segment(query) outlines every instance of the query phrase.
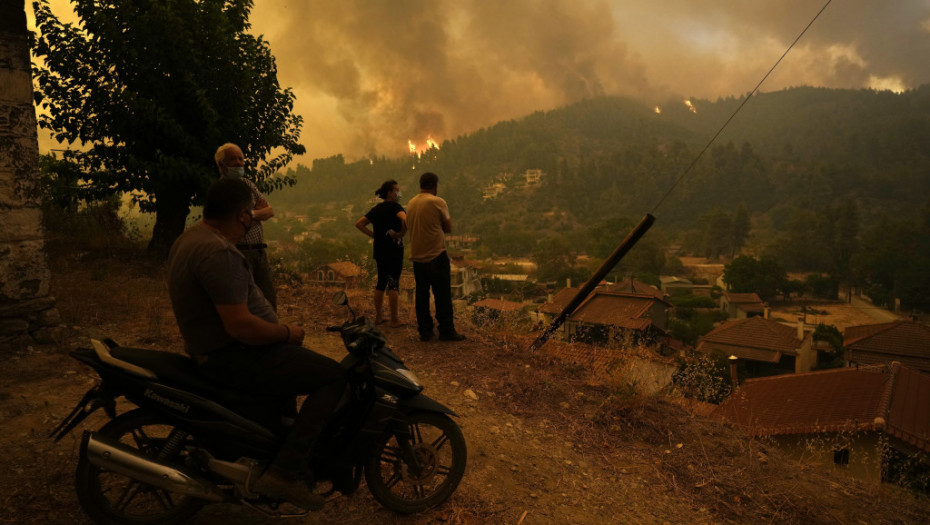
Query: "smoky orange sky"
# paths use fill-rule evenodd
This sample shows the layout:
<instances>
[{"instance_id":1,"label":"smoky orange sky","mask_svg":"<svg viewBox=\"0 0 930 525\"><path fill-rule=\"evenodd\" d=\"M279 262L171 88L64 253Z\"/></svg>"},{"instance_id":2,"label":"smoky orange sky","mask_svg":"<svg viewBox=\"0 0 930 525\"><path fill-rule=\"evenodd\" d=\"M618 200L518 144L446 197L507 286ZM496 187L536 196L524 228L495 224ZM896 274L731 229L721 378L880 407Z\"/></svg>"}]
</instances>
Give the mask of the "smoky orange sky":
<instances>
[{"instance_id":1,"label":"smoky orange sky","mask_svg":"<svg viewBox=\"0 0 930 525\"><path fill-rule=\"evenodd\" d=\"M652 1L542 0L341 0L256 0L252 15L253 33L265 35L277 60L279 81L297 94L296 112L304 117L302 140L308 151L299 163L343 152L350 160L371 155L398 156L408 152L408 139L423 148L428 136L439 142L539 110L548 110L589 97L614 94L634 96L650 106L674 99L737 96L749 92L826 2L805 0L659 0ZM930 82L930 7L927 0L834 0L764 85L762 92L800 85L905 90ZM67 0L53 0L57 14L69 9Z\"/></svg>"}]
</instances>

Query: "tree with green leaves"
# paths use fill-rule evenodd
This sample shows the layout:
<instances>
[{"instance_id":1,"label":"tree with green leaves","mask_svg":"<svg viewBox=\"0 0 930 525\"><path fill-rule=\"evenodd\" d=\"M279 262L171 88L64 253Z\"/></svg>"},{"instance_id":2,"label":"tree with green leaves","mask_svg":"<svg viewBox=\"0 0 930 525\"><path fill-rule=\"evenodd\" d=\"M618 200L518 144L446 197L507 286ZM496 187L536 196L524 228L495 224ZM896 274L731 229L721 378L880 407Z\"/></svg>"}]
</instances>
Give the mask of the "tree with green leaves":
<instances>
[{"instance_id":1,"label":"tree with green leaves","mask_svg":"<svg viewBox=\"0 0 930 525\"><path fill-rule=\"evenodd\" d=\"M737 293L757 293L763 300L769 300L775 297L779 289L788 279L785 270L773 259L766 257L759 259L749 256L738 256L729 264L724 267L723 279L730 291Z\"/></svg>"},{"instance_id":2,"label":"tree with green leaves","mask_svg":"<svg viewBox=\"0 0 930 525\"><path fill-rule=\"evenodd\" d=\"M294 183L293 179L272 176L294 156L306 152L298 142L302 119L293 113L294 93L279 86L274 58L265 39L247 34L253 0L71 0L80 23L64 25L51 10L47 0L37 0L34 4L38 33L33 52L41 62L35 72L41 127L51 130L58 141L79 145L65 154L65 160L79 168L84 176L73 190L87 200L129 192L143 211L157 214L149 250L163 256L184 228L191 204L197 204L217 175L212 154L224 142L237 143L246 155L248 176L266 191Z\"/></svg>"}]
</instances>

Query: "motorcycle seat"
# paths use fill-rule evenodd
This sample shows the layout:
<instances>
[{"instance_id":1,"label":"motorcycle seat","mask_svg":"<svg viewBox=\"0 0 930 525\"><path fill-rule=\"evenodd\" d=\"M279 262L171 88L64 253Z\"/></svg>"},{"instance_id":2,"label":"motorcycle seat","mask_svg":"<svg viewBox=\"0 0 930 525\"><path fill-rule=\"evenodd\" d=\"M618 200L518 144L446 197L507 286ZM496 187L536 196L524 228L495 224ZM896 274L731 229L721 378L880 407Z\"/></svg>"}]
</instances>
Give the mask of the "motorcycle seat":
<instances>
[{"instance_id":1,"label":"motorcycle seat","mask_svg":"<svg viewBox=\"0 0 930 525\"><path fill-rule=\"evenodd\" d=\"M151 372L159 382L187 391L229 407L248 406L256 404L256 395L249 393L242 393L216 385L207 380L199 371L195 363L187 356L170 352L155 350L117 346L110 349L110 354L117 360L125 362ZM273 402L271 397L263 401ZM260 402L263 396L258 396Z\"/></svg>"}]
</instances>

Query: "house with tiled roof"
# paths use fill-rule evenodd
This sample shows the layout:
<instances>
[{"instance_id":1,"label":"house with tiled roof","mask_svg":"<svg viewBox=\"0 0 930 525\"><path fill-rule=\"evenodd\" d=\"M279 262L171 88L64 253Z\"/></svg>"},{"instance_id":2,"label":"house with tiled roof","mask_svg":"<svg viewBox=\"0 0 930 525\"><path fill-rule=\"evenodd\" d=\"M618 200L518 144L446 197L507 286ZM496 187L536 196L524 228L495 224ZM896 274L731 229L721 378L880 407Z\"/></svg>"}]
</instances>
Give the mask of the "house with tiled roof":
<instances>
[{"instance_id":1,"label":"house with tiled roof","mask_svg":"<svg viewBox=\"0 0 930 525\"><path fill-rule=\"evenodd\" d=\"M671 296L676 295L684 295L693 294L694 286L693 282L685 278L677 276L660 276L660 286L662 291Z\"/></svg>"},{"instance_id":2,"label":"house with tiled roof","mask_svg":"<svg viewBox=\"0 0 930 525\"><path fill-rule=\"evenodd\" d=\"M844 334L844 346L847 361L853 364L885 364L896 361L915 369L930 373L930 327L914 321L906 320L893 321L895 322L846 327Z\"/></svg>"},{"instance_id":3,"label":"house with tiled roof","mask_svg":"<svg viewBox=\"0 0 930 525\"><path fill-rule=\"evenodd\" d=\"M740 293L724 292L719 298L721 310L727 313L728 317L738 319L743 319L756 316L765 316L765 304L759 296L755 293Z\"/></svg>"},{"instance_id":4,"label":"house with tiled roof","mask_svg":"<svg viewBox=\"0 0 930 525\"><path fill-rule=\"evenodd\" d=\"M717 327L700 338L695 350L707 354L720 353L725 356L735 355L739 359L742 372L751 376L761 376L805 372L810 371L817 362L817 353L812 347L812 331L807 330L800 323L796 328L762 317L751 317L744 319L732 319Z\"/></svg>"},{"instance_id":5,"label":"house with tiled roof","mask_svg":"<svg viewBox=\"0 0 930 525\"><path fill-rule=\"evenodd\" d=\"M866 479L887 480L900 468L899 459L930 451L930 376L896 362L889 366L877 365L854 368L845 368L745 380L711 415L735 426L752 436L768 436L782 448L819 463L835 463Z\"/></svg>"},{"instance_id":6,"label":"house with tiled roof","mask_svg":"<svg viewBox=\"0 0 930 525\"><path fill-rule=\"evenodd\" d=\"M357 285L363 275L363 271L361 267L348 261L341 261L326 264L319 267L310 274L311 282L327 285L352 286Z\"/></svg>"},{"instance_id":7,"label":"house with tiled roof","mask_svg":"<svg viewBox=\"0 0 930 525\"><path fill-rule=\"evenodd\" d=\"M653 294L637 294L611 290L607 287L599 287L594 290L567 318L561 329L563 340L577 340L594 344L603 344L623 340L630 340L647 344L666 334L671 303ZM548 301L540 306L536 311L548 321L554 319L567 307L581 288L570 287L562 290Z\"/></svg>"},{"instance_id":8,"label":"house with tiled roof","mask_svg":"<svg viewBox=\"0 0 930 525\"><path fill-rule=\"evenodd\" d=\"M482 291L482 286L479 275L480 266L477 262L467 259L464 255L458 254L452 254L450 257L450 285L453 298L464 298L475 292Z\"/></svg>"},{"instance_id":9,"label":"house with tiled roof","mask_svg":"<svg viewBox=\"0 0 930 525\"><path fill-rule=\"evenodd\" d=\"M631 279L626 281L610 284L602 284L598 289L609 292L613 292L652 296L656 298L664 300L667 294L658 288L635 279Z\"/></svg>"}]
</instances>

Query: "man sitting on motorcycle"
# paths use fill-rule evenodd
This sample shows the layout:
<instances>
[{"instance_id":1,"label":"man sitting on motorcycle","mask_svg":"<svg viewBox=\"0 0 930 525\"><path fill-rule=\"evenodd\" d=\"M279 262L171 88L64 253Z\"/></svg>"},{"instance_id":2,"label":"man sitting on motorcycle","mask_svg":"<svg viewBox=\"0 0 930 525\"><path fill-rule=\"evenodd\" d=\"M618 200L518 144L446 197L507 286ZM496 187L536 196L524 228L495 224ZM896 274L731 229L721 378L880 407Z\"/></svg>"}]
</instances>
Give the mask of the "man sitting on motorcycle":
<instances>
[{"instance_id":1,"label":"man sitting on motorcycle","mask_svg":"<svg viewBox=\"0 0 930 525\"><path fill-rule=\"evenodd\" d=\"M280 324L274 310L253 280L246 260L235 244L254 225L250 207L251 189L241 180L223 178L213 184L207 192L202 221L189 228L173 243L168 262L168 284L173 310L185 343L185 348L207 378L216 384L256 394L283 396L309 395L300 409L292 428L273 462L256 481L253 487L259 493L286 500L301 507L315 510L322 506L324 497L312 493L306 481L310 451L347 386L343 371L338 362L302 347L304 331L300 326Z\"/></svg>"}]
</instances>

